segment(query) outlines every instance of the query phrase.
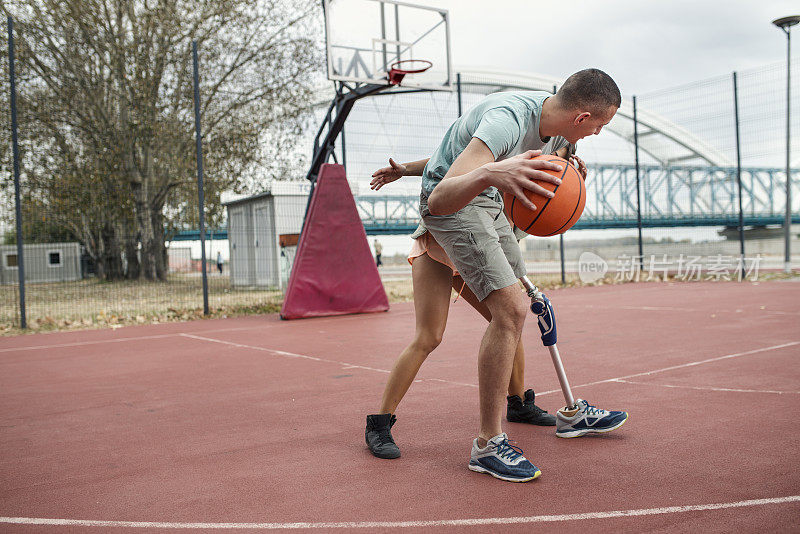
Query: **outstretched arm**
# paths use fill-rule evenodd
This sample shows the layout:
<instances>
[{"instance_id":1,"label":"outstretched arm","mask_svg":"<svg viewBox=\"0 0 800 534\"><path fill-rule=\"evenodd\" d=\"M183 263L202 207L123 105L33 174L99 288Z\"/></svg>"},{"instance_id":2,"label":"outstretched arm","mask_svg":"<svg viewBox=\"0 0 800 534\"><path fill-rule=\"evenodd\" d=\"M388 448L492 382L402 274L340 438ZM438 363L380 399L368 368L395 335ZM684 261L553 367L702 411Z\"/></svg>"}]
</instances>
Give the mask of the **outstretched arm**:
<instances>
[{"instance_id":1,"label":"outstretched arm","mask_svg":"<svg viewBox=\"0 0 800 534\"><path fill-rule=\"evenodd\" d=\"M390 166L377 170L372 174L373 179L370 183L371 189L378 190L383 186L394 181L404 176L421 176L425 166L428 162L429 158L403 164L397 163L391 158L389 160Z\"/></svg>"},{"instance_id":2,"label":"outstretched arm","mask_svg":"<svg viewBox=\"0 0 800 534\"><path fill-rule=\"evenodd\" d=\"M455 160L445 176L434 189L428 201L428 207L432 215L443 215L453 213L464 207L487 187L493 186L504 192L514 194L524 205L533 210L537 207L522 193L526 188L548 198L554 195L533 181L538 180L559 184L560 180L552 175L542 171L546 169L558 171L563 170L557 164L544 161L530 159L542 153L534 150L495 163L493 154L489 148L481 139L474 137L460 155Z\"/></svg>"}]
</instances>

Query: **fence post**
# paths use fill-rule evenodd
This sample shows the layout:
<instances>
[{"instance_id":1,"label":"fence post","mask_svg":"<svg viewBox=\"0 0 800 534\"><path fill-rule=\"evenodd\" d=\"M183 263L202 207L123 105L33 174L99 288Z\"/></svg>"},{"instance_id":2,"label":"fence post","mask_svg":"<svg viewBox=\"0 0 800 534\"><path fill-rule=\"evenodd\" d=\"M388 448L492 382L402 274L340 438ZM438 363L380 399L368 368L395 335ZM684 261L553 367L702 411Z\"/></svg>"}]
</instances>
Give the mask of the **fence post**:
<instances>
[{"instance_id":1,"label":"fence post","mask_svg":"<svg viewBox=\"0 0 800 534\"><path fill-rule=\"evenodd\" d=\"M640 186L640 174L639 155L638 132L637 103L635 94L633 98L634 141L635 149L635 163L636 185L637 209L638 246L640 269L640 273L643 269L643 249L642 226L641 201Z\"/></svg>"},{"instance_id":2,"label":"fence post","mask_svg":"<svg viewBox=\"0 0 800 534\"><path fill-rule=\"evenodd\" d=\"M27 329L25 289L24 254L23 248L22 221L20 190L20 174L16 96L15 64L13 30L13 17L7 16L8 32L9 64L10 88L10 101L14 181L15 195L16 225L17 257L17 262L19 286L20 323L22 329Z\"/></svg>"},{"instance_id":3,"label":"fence post","mask_svg":"<svg viewBox=\"0 0 800 534\"><path fill-rule=\"evenodd\" d=\"M565 270L565 257L564 246L564 235L562 232L559 236L560 265L561 279L562 285L566 285ZM557 87L555 84L553 87L553 94L555 95L557 92Z\"/></svg>"},{"instance_id":4,"label":"fence post","mask_svg":"<svg viewBox=\"0 0 800 534\"><path fill-rule=\"evenodd\" d=\"M204 214L204 196L203 173L202 146L202 141L200 117L200 103L197 41L192 42L193 65L194 105L196 140L196 149L199 219L199 226L201 246L201 262L203 294L203 302L204 316L209 314L207 270L206 264L205 241Z\"/></svg>"},{"instance_id":5,"label":"fence post","mask_svg":"<svg viewBox=\"0 0 800 534\"><path fill-rule=\"evenodd\" d=\"M456 74L457 96L458 113L458 117L462 117L462 97L461 78L461 74L460 72Z\"/></svg>"},{"instance_id":6,"label":"fence post","mask_svg":"<svg viewBox=\"0 0 800 534\"><path fill-rule=\"evenodd\" d=\"M740 243L740 267L739 280L743 282L745 275L745 243L743 217L742 185L741 178L741 163L740 140L740 128L738 102L738 91L737 74L734 70L733 75L734 105L735 117L736 150L737 164L738 209L738 228Z\"/></svg>"},{"instance_id":7,"label":"fence post","mask_svg":"<svg viewBox=\"0 0 800 534\"><path fill-rule=\"evenodd\" d=\"M792 184L790 162L791 137L790 135L791 113L791 28L786 27L784 30L787 36L787 106L786 111L787 115L786 128L786 204L784 225L785 249L785 263L784 272L788 273L792 273L791 260L791 190Z\"/></svg>"}]
</instances>

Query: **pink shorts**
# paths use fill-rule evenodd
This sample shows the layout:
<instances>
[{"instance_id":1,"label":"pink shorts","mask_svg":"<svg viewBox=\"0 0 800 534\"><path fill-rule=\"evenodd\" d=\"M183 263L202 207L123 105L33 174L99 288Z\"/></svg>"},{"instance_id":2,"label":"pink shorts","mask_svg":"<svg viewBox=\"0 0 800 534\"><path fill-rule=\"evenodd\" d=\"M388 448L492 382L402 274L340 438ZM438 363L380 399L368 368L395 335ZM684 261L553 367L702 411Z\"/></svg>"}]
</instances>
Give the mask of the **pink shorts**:
<instances>
[{"instance_id":1,"label":"pink shorts","mask_svg":"<svg viewBox=\"0 0 800 534\"><path fill-rule=\"evenodd\" d=\"M409 264L413 264L414 259L426 253L434 260L451 268L454 276L458 275L458 271L444 250L435 239L430 232L426 232L416 239L415 239L408 257Z\"/></svg>"}]
</instances>

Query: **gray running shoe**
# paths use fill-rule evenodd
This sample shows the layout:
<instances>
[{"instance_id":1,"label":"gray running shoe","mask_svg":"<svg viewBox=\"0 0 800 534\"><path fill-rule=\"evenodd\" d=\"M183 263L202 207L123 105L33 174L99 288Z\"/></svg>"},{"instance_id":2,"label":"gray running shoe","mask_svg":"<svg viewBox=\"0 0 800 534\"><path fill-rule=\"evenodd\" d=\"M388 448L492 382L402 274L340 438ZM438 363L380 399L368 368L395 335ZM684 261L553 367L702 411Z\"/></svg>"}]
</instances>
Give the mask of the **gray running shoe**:
<instances>
[{"instance_id":1,"label":"gray running shoe","mask_svg":"<svg viewBox=\"0 0 800 534\"><path fill-rule=\"evenodd\" d=\"M540 476L541 471L523 456L522 450L510 443L505 433L501 433L489 440L484 448L479 448L477 437L473 442L470 461L468 466L470 470L481 473L485 473L502 480L514 482L527 482Z\"/></svg>"},{"instance_id":2,"label":"gray running shoe","mask_svg":"<svg viewBox=\"0 0 800 534\"><path fill-rule=\"evenodd\" d=\"M576 399L577 409L573 415L567 416L563 413L563 409L557 412L557 425L556 436L564 438L570 438L577 437L592 433L605 433L616 429L623 425L628 417L628 413L623 411L611 411L600 409L591 405L583 399Z\"/></svg>"}]
</instances>

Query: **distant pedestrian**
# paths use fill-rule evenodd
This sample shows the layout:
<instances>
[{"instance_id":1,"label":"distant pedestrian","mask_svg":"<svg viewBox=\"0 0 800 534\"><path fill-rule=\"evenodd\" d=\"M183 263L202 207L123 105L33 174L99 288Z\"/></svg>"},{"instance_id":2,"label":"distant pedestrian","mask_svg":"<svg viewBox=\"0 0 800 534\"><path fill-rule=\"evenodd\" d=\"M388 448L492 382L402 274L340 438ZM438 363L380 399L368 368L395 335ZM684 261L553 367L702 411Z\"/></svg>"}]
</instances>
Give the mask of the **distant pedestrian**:
<instances>
[{"instance_id":1,"label":"distant pedestrian","mask_svg":"<svg viewBox=\"0 0 800 534\"><path fill-rule=\"evenodd\" d=\"M222 274L223 270L223 260L220 251L218 251L216 260L216 264L219 274Z\"/></svg>"},{"instance_id":2,"label":"distant pedestrian","mask_svg":"<svg viewBox=\"0 0 800 534\"><path fill-rule=\"evenodd\" d=\"M378 241L377 237L374 241L374 248L375 252L376 264L378 267L382 266L381 256L382 252L382 244Z\"/></svg>"}]
</instances>

